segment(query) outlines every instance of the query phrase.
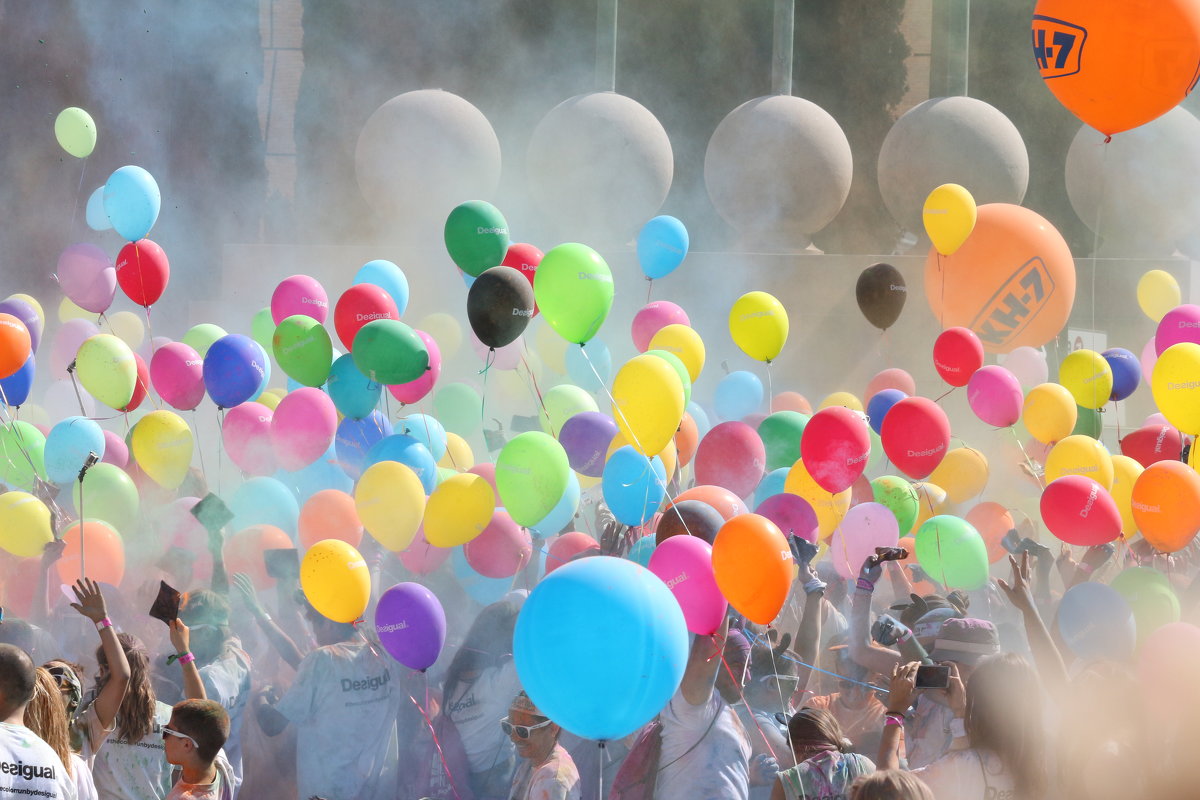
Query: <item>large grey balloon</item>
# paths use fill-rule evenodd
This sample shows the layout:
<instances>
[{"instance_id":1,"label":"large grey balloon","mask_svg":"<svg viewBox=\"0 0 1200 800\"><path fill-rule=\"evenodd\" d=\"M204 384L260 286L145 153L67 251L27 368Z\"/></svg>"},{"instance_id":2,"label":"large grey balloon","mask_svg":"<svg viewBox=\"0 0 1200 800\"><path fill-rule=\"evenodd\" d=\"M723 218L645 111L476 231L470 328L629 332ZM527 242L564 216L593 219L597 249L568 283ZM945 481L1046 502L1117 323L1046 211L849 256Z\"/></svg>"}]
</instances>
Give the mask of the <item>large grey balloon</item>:
<instances>
[{"instance_id":1,"label":"large grey balloon","mask_svg":"<svg viewBox=\"0 0 1200 800\"><path fill-rule=\"evenodd\" d=\"M536 126L530 140L527 165L530 191L539 210L560 229L556 233L581 241L628 241L644 223L656 215L670 189L673 177L673 153L667 133L656 117L636 100L610 91L574 96L552 109Z\"/></svg>"},{"instance_id":2,"label":"large grey balloon","mask_svg":"<svg viewBox=\"0 0 1200 800\"><path fill-rule=\"evenodd\" d=\"M942 184L956 183L965 187L979 205L998 202L1020 204L1027 189L1029 177L1029 158L1023 139L1015 126L1001 111L983 101L967 97L932 98L912 108L897 120L885 138L878 159L878 181L883 198L893 218L904 230L923 235L922 213L925 199L931 191Z\"/></svg>"},{"instance_id":3,"label":"large grey balloon","mask_svg":"<svg viewBox=\"0 0 1200 800\"><path fill-rule=\"evenodd\" d=\"M753 238L766 247L802 248L808 245L812 234L824 228L839 213L850 191L853 169L851 149L846 136L834 118L816 104L798 97L780 95L755 98L734 109L720 122L709 142L705 158L705 183L714 208L745 238Z\"/></svg>"}]
</instances>

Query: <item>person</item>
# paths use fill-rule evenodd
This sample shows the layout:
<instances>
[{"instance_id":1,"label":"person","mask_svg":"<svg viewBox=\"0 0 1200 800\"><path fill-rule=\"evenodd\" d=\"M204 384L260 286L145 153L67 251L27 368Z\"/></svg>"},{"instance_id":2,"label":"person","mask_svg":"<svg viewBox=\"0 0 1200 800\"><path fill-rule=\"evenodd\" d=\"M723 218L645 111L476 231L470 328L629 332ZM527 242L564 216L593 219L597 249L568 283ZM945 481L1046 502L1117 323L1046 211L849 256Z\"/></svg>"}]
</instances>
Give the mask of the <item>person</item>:
<instances>
[{"instance_id":1,"label":"person","mask_svg":"<svg viewBox=\"0 0 1200 800\"><path fill-rule=\"evenodd\" d=\"M854 752L865 754L877 754L880 731L886 709L874 690L867 682L871 676L866 669L851 658L848 645L837 640L827 651L827 662L833 666L833 671L843 678L839 690L828 694L809 698L802 706L827 710L835 717L847 738L851 740Z\"/></svg>"},{"instance_id":2,"label":"person","mask_svg":"<svg viewBox=\"0 0 1200 800\"><path fill-rule=\"evenodd\" d=\"M238 779L222 748L230 733L230 718L223 706L214 700L186 700L173 706L169 723L161 729L167 762L178 768L178 776L166 800L232 800L236 793Z\"/></svg>"},{"instance_id":3,"label":"person","mask_svg":"<svg viewBox=\"0 0 1200 800\"><path fill-rule=\"evenodd\" d=\"M825 800L845 800L850 786L857 777L874 771L875 766L868 757L851 752L851 744L830 712L820 709L804 708L790 718L787 731L797 766L779 773L771 794L772 800L799 800L806 798Z\"/></svg>"},{"instance_id":4,"label":"person","mask_svg":"<svg viewBox=\"0 0 1200 800\"><path fill-rule=\"evenodd\" d=\"M901 770L888 770L880 769L868 775L860 776L851 786L849 800L935 800L934 795L927 785L912 773Z\"/></svg>"},{"instance_id":5,"label":"person","mask_svg":"<svg viewBox=\"0 0 1200 800\"><path fill-rule=\"evenodd\" d=\"M77 800L76 787L62 760L51 746L24 725L25 711L35 693L37 684L34 665L28 654L14 645L3 643L0 647L0 794L16 796L33 796L63 800Z\"/></svg>"},{"instance_id":6,"label":"person","mask_svg":"<svg viewBox=\"0 0 1200 800\"><path fill-rule=\"evenodd\" d=\"M538 710L525 693L521 692L513 700L506 718L501 720L500 728L513 741L520 762L513 776L509 800L581 800L579 773L570 755L558 742L561 728Z\"/></svg>"},{"instance_id":7,"label":"person","mask_svg":"<svg viewBox=\"0 0 1200 800\"><path fill-rule=\"evenodd\" d=\"M24 724L51 747L63 762L66 773L73 780L79 800L96 800L97 794L90 768L71 747L70 728L64 701L57 682L47 669L38 666L36 670L36 682L34 696L25 710Z\"/></svg>"}]
</instances>

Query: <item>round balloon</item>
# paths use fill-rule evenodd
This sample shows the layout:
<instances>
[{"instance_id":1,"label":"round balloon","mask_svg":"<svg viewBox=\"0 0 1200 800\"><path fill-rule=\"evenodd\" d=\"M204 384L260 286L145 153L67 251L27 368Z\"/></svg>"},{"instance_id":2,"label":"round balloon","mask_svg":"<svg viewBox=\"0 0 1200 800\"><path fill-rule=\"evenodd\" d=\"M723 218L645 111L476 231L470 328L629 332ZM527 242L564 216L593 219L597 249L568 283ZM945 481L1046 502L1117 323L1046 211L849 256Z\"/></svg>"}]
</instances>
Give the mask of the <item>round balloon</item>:
<instances>
[{"instance_id":1,"label":"round balloon","mask_svg":"<svg viewBox=\"0 0 1200 800\"><path fill-rule=\"evenodd\" d=\"M1178 461L1160 461L1146 468L1137 479L1133 487L1131 502L1133 517L1146 540L1158 550L1164 552L1175 552L1186 547L1200 530L1200 477L1193 468Z\"/></svg>"},{"instance_id":2,"label":"round balloon","mask_svg":"<svg viewBox=\"0 0 1200 800\"><path fill-rule=\"evenodd\" d=\"M305 597L317 612L336 622L351 623L359 620L369 604L371 591L370 569L360 553L346 542L336 539L329 539L317 543L307 551L301 564L300 581Z\"/></svg>"},{"instance_id":3,"label":"round balloon","mask_svg":"<svg viewBox=\"0 0 1200 800\"><path fill-rule=\"evenodd\" d=\"M950 429L949 421L941 407L931 400L921 397L910 397L896 403L888 413L883 425L881 437L885 453L892 463L906 475L913 478L923 478L928 476L944 458L949 443Z\"/></svg>"},{"instance_id":4,"label":"round balloon","mask_svg":"<svg viewBox=\"0 0 1200 800\"><path fill-rule=\"evenodd\" d=\"M984 587L988 578L988 563L986 546L976 530L966 521L958 517L939 515L928 519L916 533L915 542L917 559L923 569L943 586L971 591Z\"/></svg>"},{"instance_id":5,"label":"round balloon","mask_svg":"<svg viewBox=\"0 0 1200 800\"><path fill-rule=\"evenodd\" d=\"M529 283L518 270L505 266L496 266L482 272L472 284L468 292L467 307L468 320L477 338L489 348L500 348L516 340L526 328L533 315L534 303L533 290Z\"/></svg>"},{"instance_id":6,"label":"round balloon","mask_svg":"<svg viewBox=\"0 0 1200 800\"><path fill-rule=\"evenodd\" d=\"M753 359L769 363L778 356L787 340L789 329L789 320L785 307L772 295L758 290L742 295L733 305L729 313L728 324L731 337L741 350Z\"/></svg>"},{"instance_id":7,"label":"round balloon","mask_svg":"<svg viewBox=\"0 0 1200 800\"><path fill-rule=\"evenodd\" d=\"M443 648L446 636L446 618L444 610L436 595L426 587L416 583L400 583L391 587L381 595L375 610L375 630L382 645L397 662L411 669L424 671L435 663Z\"/></svg>"},{"instance_id":8,"label":"round balloon","mask_svg":"<svg viewBox=\"0 0 1200 800\"><path fill-rule=\"evenodd\" d=\"M935 249L943 255L950 255L957 251L972 233L977 220L977 208L976 203L970 192L959 184L949 183L936 187L926 198L923 209L923 225Z\"/></svg>"},{"instance_id":9,"label":"round balloon","mask_svg":"<svg viewBox=\"0 0 1200 800\"><path fill-rule=\"evenodd\" d=\"M111 174L104 188L104 209L113 228L125 239L132 242L145 238L157 220L161 205L161 197L158 185L150 173L141 167L130 165L119 168Z\"/></svg>"},{"instance_id":10,"label":"round balloon","mask_svg":"<svg viewBox=\"0 0 1200 800\"><path fill-rule=\"evenodd\" d=\"M1042 518L1050 532L1068 544L1083 546L1100 545L1114 540L1120 535L1122 522L1120 513L1115 502L1103 486L1091 478L1081 475L1068 475L1051 481L1043 492L1040 503Z\"/></svg>"},{"instance_id":11,"label":"round balloon","mask_svg":"<svg viewBox=\"0 0 1200 800\"><path fill-rule=\"evenodd\" d=\"M699 635L712 635L721 625L729 607L717 584L714 572L711 544L701 539L690 536L677 536L660 543L650 557L649 569L662 580L678 602L683 614L688 630Z\"/></svg>"},{"instance_id":12,"label":"round balloon","mask_svg":"<svg viewBox=\"0 0 1200 800\"><path fill-rule=\"evenodd\" d=\"M124 293L137 305L148 307L160 299L168 284L170 272L169 262L165 253L158 244L148 239L127 243L120 251L115 264L116 280Z\"/></svg>"},{"instance_id":13,"label":"round balloon","mask_svg":"<svg viewBox=\"0 0 1200 800\"><path fill-rule=\"evenodd\" d=\"M648 279L662 278L674 271L685 258L689 247L689 237L687 229L682 222L674 217L663 215L650 219L642 228L637 238L636 251L641 269Z\"/></svg>"},{"instance_id":14,"label":"round balloon","mask_svg":"<svg viewBox=\"0 0 1200 800\"><path fill-rule=\"evenodd\" d=\"M732 607L756 624L769 624L774 620L786 601L793 575L793 558L785 536L773 522L758 514L746 513L729 520L719 531L713 544L712 561L717 584Z\"/></svg>"},{"instance_id":15,"label":"round balloon","mask_svg":"<svg viewBox=\"0 0 1200 800\"><path fill-rule=\"evenodd\" d=\"M877 263L864 270L859 276L856 286L856 297L859 308L869 323L884 331L893 325L899 317L907 298L907 287L902 275L894 266L884 263Z\"/></svg>"},{"instance_id":16,"label":"round balloon","mask_svg":"<svg viewBox=\"0 0 1200 800\"><path fill-rule=\"evenodd\" d=\"M469 276L476 277L486 270L501 264L510 243L508 225L502 214L496 207L485 201L471 201L459 205L450 212L444 227L444 240L448 253L459 268Z\"/></svg>"},{"instance_id":17,"label":"round balloon","mask_svg":"<svg viewBox=\"0 0 1200 800\"><path fill-rule=\"evenodd\" d=\"M534 283L535 297L543 318L566 341L582 345L595 336L611 310L614 294L613 278L609 266L595 250L582 244L567 243L557 246L546 253L538 267Z\"/></svg>"},{"instance_id":18,"label":"round balloon","mask_svg":"<svg viewBox=\"0 0 1200 800\"><path fill-rule=\"evenodd\" d=\"M946 382L955 387L966 386L973 375L983 364L984 352L982 343L974 331L963 327L952 327L942 332L936 339L933 350L934 365L938 373Z\"/></svg>"}]
</instances>

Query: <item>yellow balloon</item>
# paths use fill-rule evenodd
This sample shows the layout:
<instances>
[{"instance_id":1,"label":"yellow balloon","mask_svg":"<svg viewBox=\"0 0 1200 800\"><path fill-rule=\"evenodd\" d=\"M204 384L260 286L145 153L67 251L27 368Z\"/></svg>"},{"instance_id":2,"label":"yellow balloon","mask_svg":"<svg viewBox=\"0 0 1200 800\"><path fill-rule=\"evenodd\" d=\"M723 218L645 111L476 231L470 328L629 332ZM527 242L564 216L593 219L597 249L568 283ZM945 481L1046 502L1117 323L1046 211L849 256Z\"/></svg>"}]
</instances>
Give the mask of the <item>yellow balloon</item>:
<instances>
[{"instance_id":1,"label":"yellow balloon","mask_svg":"<svg viewBox=\"0 0 1200 800\"><path fill-rule=\"evenodd\" d=\"M450 468L458 472L464 472L474 466L475 462L472 449L463 437L447 430L446 437L446 451L439 463L439 466Z\"/></svg>"},{"instance_id":2,"label":"yellow balloon","mask_svg":"<svg viewBox=\"0 0 1200 800\"><path fill-rule=\"evenodd\" d=\"M549 389L543 394L539 411L539 420L543 431L556 438L567 420L579 413L598 411L597 403L593 396L585 390L572 384L560 384ZM555 334L556 339L566 342L562 338Z\"/></svg>"},{"instance_id":3,"label":"yellow balloon","mask_svg":"<svg viewBox=\"0 0 1200 800\"><path fill-rule=\"evenodd\" d=\"M683 362L693 383L698 379L705 362L705 346L699 334L687 325L673 324L661 328L652 338L648 350L658 349L673 353Z\"/></svg>"},{"instance_id":4,"label":"yellow balloon","mask_svg":"<svg viewBox=\"0 0 1200 800\"><path fill-rule=\"evenodd\" d=\"M181 485L188 473L190 467L194 443L192 431L184 420L172 411L158 410L148 414L139 421L133 429L131 440L132 455L145 473L159 485L168 489L176 489Z\"/></svg>"},{"instance_id":5,"label":"yellow balloon","mask_svg":"<svg viewBox=\"0 0 1200 800\"><path fill-rule=\"evenodd\" d=\"M1099 409L1107 403L1111 395L1113 386L1113 374L1110 366L1101 354L1091 350L1081 349L1073 352L1063 359L1059 369L1059 383L1069 391L1078 406L1089 409Z\"/></svg>"},{"instance_id":6,"label":"yellow balloon","mask_svg":"<svg viewBox=\"0 0 1200 800\"><path fill-rule=\"evenodd\" d=\"M470 473L461 473L448 478L439 485L430 496L424 512L424 535L429 544L439 547L448 548L465 544L479 535L489 524L496 507L496 495L488 481L481 476Z\"/></svg>"},{"instance_id":7,"label":"yellow balloon","mask_svg":"<svg viewBox=\"0 0 1200 800\"><path fill-rule=\"evenodd\" d=\"M1138 477L1144 470L1141 464L1128 456L1117 455L1112 457L1112 462L1114 473L1114 480L1110 494L1116 503L1122 518L1122 535L1128 540L1136 534L1138 529L1132 513L1132 491Z\"/></svg>"},{"instance_id":8,"label":"yellow balloon","mask_svg":"<svg viewBox=\"0 0 1200 800\"><path fill-rule=\"evenodd\" d=\"M29 493L18 491L8 491L0 495L0 548L20 558L27 558L41 555L46 544L54 539L50 511L41 500Z\"/></svg>"},{"instance_id":9,"label":"yellow balloon","mask_svg":"<svg viewBox=\"0 0 1200 800\"><path fill-rule=\"evenodd\" d=\"M819 538L824 539L830 536L841 522L850 507L851 493L849 489L835 494L826 491L814 481L801 460L797 460L790 469L785 480L785 492L800 496L808 502L815 512L819 525Z\"/></svg>"},{"instance_id":10,"label":"yellow balloon","mask_svg":"<svg viewBox=\"0 0 1200 800\"><path fill-rule=\"evenodd\" d=\"M437 343L443 362L448 362L456 355L462 343L462 330L458 321L450 314L443 312L435 312L424 317L418 322L416 328L429 334Z\"/></svg>"},{"instance_id":11,"label":"yellow balloon","mask_svg":"<svg viewBox=\"0 0 1200 800\"><path fill-rule=\"evenodd\" d=\"M88 112L78 107L68 107L60 112L56 118L54 128L56 138L61 147L71 155L77 158L85 158L93 152L97 139L97 130L94 121Z\"/></svg>"},{"instance_id":12,"label":"yellow balloon","mask_svg":"<svg viewBox=\"0 0 1200 800\"><path fill-rule=\"evenodd\" d=\"M972 232L976 223L977 211L975 200L967 189L958 184L948 183L935 188L926 199L923 211L923 221L925 229L937 251L943 255L951 255L965 242Z\"/></svg>"},{"instance_id":13,"label":"yellow balloon","mask_svg":"<svg viewBox=\"0 0 1200 800\"><path fill-rule=\"evenodd\" d=\"M947 503L952 504L962 503L981 494L986 486L989 476L989 466L987 458L982 452L970 447L960 447L948 451L942 461L929 477L929 482L944 489Z\"/></svg>"},{"instance_id":14,"label":"yellow balloon","mask_svg":"<svg viewBox=\"0 0 1200 800\"><path fill-rule=\"evenodd\" d=\"M394 552L402 551L411 544L420 525L426 508L426 497L420 480L410 467L393 461L382 461L368 467L360 477L354 492L356 509L365 529L385 548Z\"/></svg>"},{"instance_id":15,"label":"yellow balloon","mask_svg":"<svg viewBox=\"0 0 1200 800\"><path fill-rule=\"evenodd\" d=\"M1070 391L1056 383L1043 383L1031 389L1025 398L1022 415L1022 422L1035 439L1046 444L1058 441L1070 435L1077 421L1078 409L1074 398Z\"/></svg>"},{"instance_id":16,"label":"yellow balloon","mask_svg":"<svg viewBox=\"0 0 1200 800\"><path fill-rule=\"evenodd\" d=\"M95 321L98 315L87 311L81 308L68 298L64 297L60 303L57 312L60 323L65 323L74 319L85 319L91 321Z\"/></svg>"},{"instance_id":17,"label":"yellow balloon","mask_svg":"<svg viewBox=\"0 0 1200 800\"><path fill-rule=\"evenodd\" d=\"M370 571L362 555L347 542L336 539L326 539L316 543L307 551L301 564L300 577L301 588L309 602L319 613L336 622L353 623L361 618L370 601L371 589Z\"/></svg>"},{"instance_id":18,"label":"yellow balloon","mask_svg":"<svg viewBox=\"0 0 1200 800\"><path fill-rule=\"evenodd\" d=\"M912 484L917 495L919 506L918 515L908 535L915 535L922 525L931 518L943 513L948 503L948 496L946 490L931 482L918 482Z\"/></svg>"},{"instance_id":19,"label":"yellow balloon","mask_svg":"<svg viewBox=\"0 0 1200 800\"><path fill-rule=\"evenodd\" d=\"M820 410L831 407L845 407L860 413L864 413L864 408L861 402L857 396L850 392L844 391L838 391L827 396L820 404L818 410Z\"/></svg>"},{"instance_id":20,"label":"yellow balloon","mask_svg":"<svg viewBox=\"0 0 1200 800\"><path fill-rule=\"evenodd\" d=\"M632 358L621 367L614 378L612 388L612 416L621 432L640 453L651 457L663 450L676 433L685 409L683 388L678 374L665 360L656 356L643 354Z\"/></svg>"},{"instance_id":21,"label":"yellow balloon","mask_svg":"<svg viewBox=\"0 0 1200 800\"><path fill-rule=\"evenodd\" d=\"M568 343L563 337L559 336L551 326L543 320L537 327L534 337L535 347L546 365L560 375L567 375L567 369L565 361Z\"/></svg>"},{"instance_id":22,"label":"yellow balloon","mask_svg":"<svg viewBox=\"0 0 1200 800\"><path fill-rule=\"evenodd\" d=\"M269 389L262 392L255 401L274 411L282 399L283 390L277 389Z\"/></svg>"},{"instance_id":23,"label":"yellow balloon","mask_svg":"<svg viewBox=\"0 0 1200 800\"><path fill-rule=\"evenodd\" d=\"M45 330L46 322L45 312L40 302L31 295L23 293L13 293L8 299L20 300L27 303L33 308L41 323L43 331Z\"/></svg>"},{"instance_id":24,"label":"yellow balloon","mask_svg":"<svg viewBox=\"0 0 1200 800\"><path fill-rule=\"evenodd\" d=\"M145 326L140 317L132 311L120 311L106 317L107 323L101 327L102 332L112 333L126 343L133 350L139 348L145 340Z\"/></svg>"},{"instance_id":25,"label":"yellow balloon","mask_svg":"<svg viewBox=\"0 0 1200 800\"><path fill-rule=\"evenodd\" d=\"M1082 475L1093 479L1107 491L1112 489L1114 478L1114 469L1111 455L1103 444L1089 436L1078 434L1061 439L1050 451L1046 458L1044 476L1047 484L1060 477L1068 475Z\"/></svg>"},{"instance_id":26,"label":"yellow balloon","mask_svg":"<svg viewBox=\"0 0 1200 800\"><path fill-rule=\"evenodd\" d=\"M752 291L739 298L733 305L729 314L728 323L731 336L740 349L753 359L769 363L778 356L786 342L789 331L789 319L785 308L773 295L760 291Z\"/></svg>"},{"instance_id":27,"label":"yellow balloon","mask_svg":"<svg viewBox=\"0 0 1200 800\"><path fill-rule=\"evenodd\" d=\"M1173 426L1188 434L1200 434L1200 344L1185 342L1170 346L1160 355L1154 367L1151 382L1153 397L1159 410ZM1193 445L1193 454L1197 448Z\"/></svg>"},{"instance_id":28,"label":"yellow balloon","mask_svg":"<svg viewBox=\"0 0 1200 800\"><path fill-rule=\"evenodd\" d=\"M1137 300L1140 308L1150 319L1157 323L1170 311L1182 303L1182 295L1180 287L1173 275L1163 270L1150 270L1139 279L1137 290Z\"/></svg>"}]
</instances>

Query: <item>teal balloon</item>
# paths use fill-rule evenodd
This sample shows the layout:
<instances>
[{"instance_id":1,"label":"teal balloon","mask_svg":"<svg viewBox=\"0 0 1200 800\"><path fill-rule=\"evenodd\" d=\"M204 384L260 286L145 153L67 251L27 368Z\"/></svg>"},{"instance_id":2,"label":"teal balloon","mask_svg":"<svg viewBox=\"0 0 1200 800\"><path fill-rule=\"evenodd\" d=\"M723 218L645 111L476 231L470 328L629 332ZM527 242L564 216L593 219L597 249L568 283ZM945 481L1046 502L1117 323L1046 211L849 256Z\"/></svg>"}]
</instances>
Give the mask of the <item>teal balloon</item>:
<instances>
[{"instance_id":1,"label":"teal balloon","mask_svg":"<svg viewBox=\"0 0 1200 800\"><path fill-rule=\"evenodd\" d=\"M396 426L398 432L412 437L426 446L435 461L440 461L447 451L447 438L445 428L436 418L425 414L412 414L399 420Z\"/></svg>"},{"instance_id":2,"label":"teal balloon","mask_svg":"<svg viewBox=\"0 0 1200 800\"><path fill-rule=\"evenodd\" d=\"M556 535L573 522L579 506L581 492L578 480L574 472L570 472L567 487L562 497L552 510L540 521L532 525L528 526L531 531L544 538Z\"/></svg>"},{"instance_id":3,"label":"teal balloon","mask_svg":"<svg viewBox=\"0 0 1200 800\"><path fill-rule=\"evenodd\" d=\"M282 482L272 477L255 477L248 480L236 489L227 505L234 516L229 527L236 532L254 525L274 525L295 538L299 514L299 505L295 494Z\"/></svg>"},{"instance_id":4,"label":"teal balloon","mask_svg":"<svg viewBox=\"0 0 1200 800\"><path fill-rule=\"evenodd\" d=\"M1103 433L1103 420L1101 414L1098 410L1085 408L1077 405L1077 418L1076 423L1072 431L1072 435L1084 435L1098 440Z\"/></svg>"},{"instance_id":5,"label":"teal balloon","mask_svg":"<svg viewBox=\"0 0 1200 800\"><path fill-rule=\"evenodd\" d=\"M95 453L97 457L102 458L105 450L105 438L102 430L96 422L83 417L76 416L67 418L53 426L45 443L45 467L47 475L53 483L68 484L78 480L80 472L91 453Z\"/></svg>"},{"instance_id":6,"label":"teal balloon","mask_svg":"<svg viewBox=\"0 0 1200 800\"><path fill-rule=\"evenodd\" d=\"M99 186L90 195L86 205L85 218L88 225L93 231L102 231L111 229L112 225L104 209L104 186Z\"/></svg>"},{"instance_id":7,"label":"teal balloon","mask_svg":"<svg viewBox=\"0 0 1200 800\"><path fill-rule=\"evenodd\" d=\"M501 502L517 525L528 526L537 523L547 516L560 500L567 488L571 470L566 452L556 439L539 431L530 431L517 436L505 444L496 461L496 484Z\"/></svg>"},{"instance_id":8,"label":"teal balloon","mask_svg":"<svg viewBox=\"0 0 1200 800\"><path fill-rule=\"evenodd\" d=\"M446 430L464 437L472 435L482 427L483 404L480 394L472 387L463 383L455 382L444 385L435 392L433 399L433 408L435 416L441 421Z\"/></svg>"},{"instance_id":9,"label":"teal balloon","mask_svg":"<svg viewBox=\"0 0 1200 800\"><path fill-rule=\"evenodd\" d=\"M919 564L933 579L949 589L960 589L971 591L981 588L987 583L989 565L986 546L976 529L963 519L947 515L938 515L929 519L918 529L915 540L916 553Z\"/></svg>"},{"instance_id":10,"label":"teal balloon","mask_svg":"<svg viewBox=\"0 0 1200 800\"><path fill-rule=\"evenodd\" d=\"M368 262L362 266L354 276L353 285L368 284L377 286L385 290L392 298L396 304L399 316L404 314L409 300L409 286L406 276L399 266L390 261L379 259Z\"/></svg>"},{"instance_id":11,"label":"teal balloon","mask_svg":"<svg viewBox=\"0 0 1200 800\"><path fill-rule=\"evenodd\" d=\"M767 498L785 492L786 477L791 467L781 467L768 472L763 478L755 491L753 501L755 509Z\"/></svg>"},{"instance_id":12,"label":"teal balloon","mask_svg":"<svg viewBox=\"0 0 1200 800\"><path fill-rule=\"evenodd\" d=\"M146 237L158 218L161 202L159 187L151 174L143 168L131 165L122 167L112 173L104 187L103 199L104 209L109 221L118 234L128 241L136 241Z\"/></svg>"},{"instance_id":13,"label":"teal balloon","mask_svg":"<svg viewBox=\"0 0 1200 800\"><path fill-rule=\"evenodd\" d=\"M810 416L797 412L784 410L770 414L761 421L757 430L766 450L766 465L768 470L791 467L800 457L800 441Z\"/></svg>"},{"instance_id":14,"label":"teal balloon","mask_svg":"<svg viewBox=\"0 0 1200 800\"><path fill-rule=\"evenodd\" d=\"M652 534L641 537L635 542L626 556L626 558L644 567L648 568L650 559L657 546L656 536Z\"/></svg>"},{"instance_id":15,"label":"teal balloon","mask_svg":"<svg viewBox=\"0 0 1200 800\"><path fill-rule=\"evenodd\" d=\"M336 409L345 417L352 419L360 419L366 417L376 408L381 395L382 385L370 380L357 368L351 355L347 354L339 357L332 365L326 387Z\"/></svg>"},{"instance_id":16,"label":"teal balloon","mask_svg":"<svg viewBox=\"0 0 1200 800\"><path fill-rule=\"evenodd\" d=\"M273 477L287 487L295 495L300 507L317 492L327 489L336 489L352 495L354 482L343 469L338 459L335 446L331 445L326 453L311 464L295 472L278 471Z\"/></svg>"},{"instance_id":17,"label":"teal balloon","mask_svg":"<svg viewBox=\"0 0 1200 800\"><path fill-rule=\"evenodd\" d=\"M477 277L486 270L502 264L510 243L508 224L499 210L491 204L484 201L470 201L457 206L448 216L444 229L444 241L448 252L455 264L469 277Z\"/></svg>"},{"instance_id":18,"label":"teal balloon","mask_svg":"<svg viewBox=\"0 0 1200 800\"><path fill-rule=\"evenodd\" d=\"M420 479L426 495L431 494L436 487L438 476L436 462L426 446L412 436L396 433L381 439L372 446L367 454L366 463L367 467L383 461L394 461L408 466Z\"/></svg>"}]
</instances>

